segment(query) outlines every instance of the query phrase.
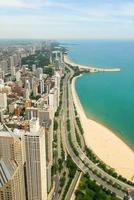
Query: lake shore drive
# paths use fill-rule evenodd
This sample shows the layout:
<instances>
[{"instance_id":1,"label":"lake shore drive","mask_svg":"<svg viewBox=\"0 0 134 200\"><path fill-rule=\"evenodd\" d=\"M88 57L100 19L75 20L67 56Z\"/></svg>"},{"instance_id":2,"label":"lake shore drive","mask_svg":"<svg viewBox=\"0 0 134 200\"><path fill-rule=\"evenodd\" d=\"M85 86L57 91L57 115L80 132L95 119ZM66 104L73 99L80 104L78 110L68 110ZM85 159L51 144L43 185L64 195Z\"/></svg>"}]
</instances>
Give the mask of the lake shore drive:
<instances>
[{"instance_id":1,"label":"lake shore drive","mask_svg":"<svg viewBox=\"0 0 134 200\"><path fill-rule=\"evenodd\" d=\"M93 120L89 119L86 115L84 110L80 102L80 100L77 94L75 86L75 82L78 77L76 77L72 80L72 84L71 86L73 98L75 105L81 121L83 129L84 129L84 135L85 141L87 146L92 149L95 154L105 163L112 168L119 174L128 179L132 181L132 180L134 176L134 153L130 147L124 142L112 131L106 127L99 123ZM71 65L75 64L71 60ZM68 61L69 63L69 58Z\"/></svg>"}]
</instances>

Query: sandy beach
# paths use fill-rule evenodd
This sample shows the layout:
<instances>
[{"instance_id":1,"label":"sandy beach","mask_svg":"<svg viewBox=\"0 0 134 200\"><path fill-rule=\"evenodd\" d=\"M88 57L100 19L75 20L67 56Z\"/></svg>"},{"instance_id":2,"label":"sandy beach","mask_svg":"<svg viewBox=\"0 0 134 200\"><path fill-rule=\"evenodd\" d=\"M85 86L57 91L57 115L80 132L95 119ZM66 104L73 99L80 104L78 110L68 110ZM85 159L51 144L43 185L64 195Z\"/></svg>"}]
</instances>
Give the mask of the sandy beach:
<instances>
[{"instance_id":1,"label":"sandy beach","mask_svg":"<svg viewBox=\"0 0 134 200\"><path fill-rule=\"evenodd\" d=\"M74 63L68 56L69 55L64 55L64 62L71 65L75 67L77 66L81 68L88 68L86 67L90 68L93 66L88 66Z\"/></svg>"},{"instance_id":2,"label":"sandy beach","mask_svg":"<svg viewBox=\"0 0 134 200\"><path fill-rule=\"evenodd\" d=\"M72 91L74 102L76 106L84 131L84 135L87 146L92 149L95 154L109 166L115 169L115 171L131 181L133 180L134 182L134 153L130 147L126 144L115 134L109 129L99 123L88 118L85 113L78 97L75 88L75 84L76 78L74 78L72 82Z\"/></svg>"},{"instance_id":3,"label":"sandy beach","mask_svg":"<svg viewBox=\"0 0 134 200\"><path fill-rule=\"evenodd\" d=\"M64 55L64 61L65 63L70 65L74 67L79 67L79 69L85 69L83 70L87 69L85 70L89 69L90 71L90 73L103 72L117 72L121 71L121 69L116 67L112 68L99 68L87 65L83 65L74 63L68 56L69 55Z\"/></svg>"}]
</instances>

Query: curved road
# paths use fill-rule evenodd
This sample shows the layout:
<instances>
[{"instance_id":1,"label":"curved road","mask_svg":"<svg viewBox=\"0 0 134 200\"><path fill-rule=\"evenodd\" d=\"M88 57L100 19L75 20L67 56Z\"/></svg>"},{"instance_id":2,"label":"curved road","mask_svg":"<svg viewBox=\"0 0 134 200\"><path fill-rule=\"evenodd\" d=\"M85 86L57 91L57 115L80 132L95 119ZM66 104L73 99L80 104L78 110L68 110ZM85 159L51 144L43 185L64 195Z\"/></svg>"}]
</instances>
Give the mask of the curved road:
<instances>
[{"instance_id":1,"label":"curved road","mask_svg":"<svg viewBox=\"0 0 134 200\"><path fill-rule=\"evenodd\" d=\"M75 116L73 104L73 100L71 88L70 80L73 75L74 75L74 71L70 68L68 66L68 68L70 71L65 77L63 84L63 106L64 110L62 112L61 126L64 127L62 132L63 142L68 152L72 159L80 170L84 173L88 173L90 176L92 180L96 180L97 183L104 186L105 188L109 189L113 192L117 194L116 195L122 199L124 196L124 192L123 192L120 190L115 188L104 181L100 178L95 175L89 168L89 167L95 170L103 176L101 177L106 177L107 180L111 180L112 182L117 184L121 186L123 189L134 188L130 186L111 176L105 172L96 165L90 160L89 159L80 147L77 141L75 133ZM68 140L68 132L66 127L67 115L67 109L69 110L69 116L71 128L71 135L72 141L79 154L79 156L76 156ZM68 89L68 96L69 104L69 108L67 108L67 91Z\"/></svg>"}]
</instances>

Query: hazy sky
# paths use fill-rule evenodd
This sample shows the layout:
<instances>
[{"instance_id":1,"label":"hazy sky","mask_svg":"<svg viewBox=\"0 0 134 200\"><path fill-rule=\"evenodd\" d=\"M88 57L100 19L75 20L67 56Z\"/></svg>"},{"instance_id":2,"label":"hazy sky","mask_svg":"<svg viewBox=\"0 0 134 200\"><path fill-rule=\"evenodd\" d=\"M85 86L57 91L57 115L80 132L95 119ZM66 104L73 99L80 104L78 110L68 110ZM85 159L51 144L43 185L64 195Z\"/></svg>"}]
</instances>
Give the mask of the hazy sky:
<instances>
[{"instance_id":1,"label":"hazy sky","mask_svg":"<svg viewBox=\"0 0 134 200\"><path fill-rule=\"evenodd\" d=\"M134 39L134 0L0 0L0 38L42 38L63 39L96 38L107 38Z\"/></svg>"}]
</instances>

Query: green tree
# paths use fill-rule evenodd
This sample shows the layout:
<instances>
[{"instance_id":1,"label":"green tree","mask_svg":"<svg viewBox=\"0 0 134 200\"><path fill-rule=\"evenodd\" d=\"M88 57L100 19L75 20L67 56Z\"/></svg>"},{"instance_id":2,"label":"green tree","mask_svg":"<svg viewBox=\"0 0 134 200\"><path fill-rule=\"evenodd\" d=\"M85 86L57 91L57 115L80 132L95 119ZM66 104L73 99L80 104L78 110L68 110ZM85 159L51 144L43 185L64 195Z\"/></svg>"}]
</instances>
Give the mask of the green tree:
<instances>
[{"instance_id":1,"label":"green tree","mask_svg":"<svg viewBox=\"0 0 134 200\"><path fill-rule=\"evenodd\" d=\"M55 132L58 128L58 124L57 120L54 120L54 130Z\"/></svg>"}]
</instances>

